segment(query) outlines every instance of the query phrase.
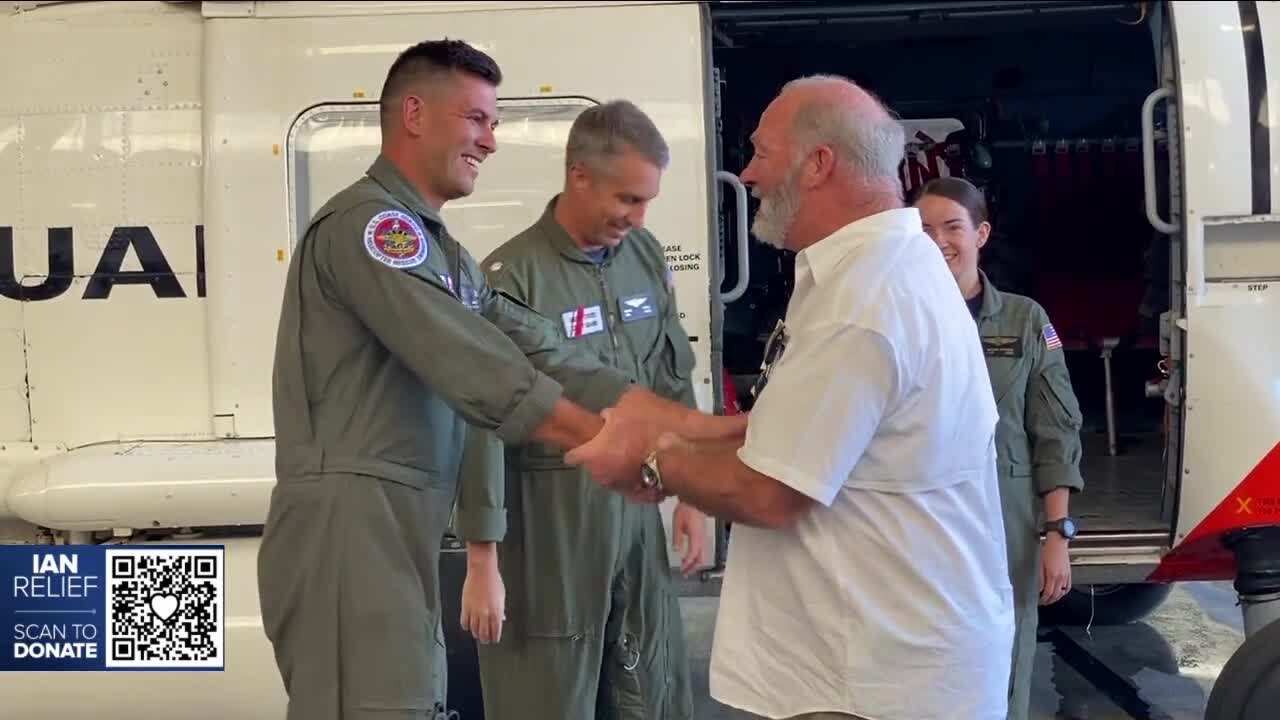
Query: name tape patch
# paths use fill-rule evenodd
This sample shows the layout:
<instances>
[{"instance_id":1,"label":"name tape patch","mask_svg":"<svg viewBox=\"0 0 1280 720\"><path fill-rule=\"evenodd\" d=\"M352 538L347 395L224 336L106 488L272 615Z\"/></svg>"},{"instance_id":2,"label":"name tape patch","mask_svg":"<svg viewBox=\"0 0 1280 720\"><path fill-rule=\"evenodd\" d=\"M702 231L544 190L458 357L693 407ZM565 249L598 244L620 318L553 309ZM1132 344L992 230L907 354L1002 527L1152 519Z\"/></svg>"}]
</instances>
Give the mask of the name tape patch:
<instances>
[{"instance_id":1,"label":"name tape patch","mask_svg":"<svg viewBox=\"0 0 1280 720\"><path fill-rule=\"evenodd\" d=\"M985 355L993 357L1002 357L1019 358L1023 356L1021 338L1016 336L985 336L981 338Z\"/></svg>"},{"instance_id":2,"label":"name tape patch","mask_svg":"<svg viewBox=\"0 0 1280 720\"><path fill-rule=\"evenodd\" d=\"M425 233L416 219L399 210L386 210L373 216L367 224L364 233L364 245L366 250L373 259L383 264L396 269L404 269L418 266L426 260L428 255L428 244Z\"/></svg>"},{"instance_id":3,"label":"name tape patch","mask_svg":"<svg viewBox=\"0 0 1280 720\"><path fill-rule=\"evenodd\" d=\"M604 325L603 312L598 304L590 307L581 307L561 313L566 335L569 338L577 338L591 335L604 331Z\"/></svg>"}]
</instances>

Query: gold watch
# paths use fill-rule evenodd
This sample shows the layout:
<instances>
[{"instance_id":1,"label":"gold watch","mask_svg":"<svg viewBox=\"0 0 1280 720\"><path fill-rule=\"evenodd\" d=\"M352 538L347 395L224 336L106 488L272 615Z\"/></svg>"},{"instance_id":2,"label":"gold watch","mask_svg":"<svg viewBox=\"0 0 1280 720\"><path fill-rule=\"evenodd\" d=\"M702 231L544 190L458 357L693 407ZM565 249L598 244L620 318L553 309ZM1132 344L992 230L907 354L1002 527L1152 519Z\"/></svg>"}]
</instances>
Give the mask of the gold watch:
<instances>
[{"instance_id":1,"label":"gold watch","mask_svg":"<svg viewBox=\"0 0 1280 720\"><path fill-rule=\"evenodd\" d=\"M663 486L661 474L658 463L658 455L657 450L653 450L645 460L642 466L642 482L644 487L657 490L662 492Z\"/></svg>"}]
</instances>

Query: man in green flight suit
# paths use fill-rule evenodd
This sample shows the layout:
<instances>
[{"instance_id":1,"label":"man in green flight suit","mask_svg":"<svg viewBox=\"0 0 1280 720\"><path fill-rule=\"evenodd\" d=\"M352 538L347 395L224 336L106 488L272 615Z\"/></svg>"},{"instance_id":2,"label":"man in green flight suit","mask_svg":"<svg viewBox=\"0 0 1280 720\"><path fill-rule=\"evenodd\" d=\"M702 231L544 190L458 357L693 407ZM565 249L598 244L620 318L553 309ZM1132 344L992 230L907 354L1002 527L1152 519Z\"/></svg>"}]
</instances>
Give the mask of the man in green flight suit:
<instances>
[{"instance_id":1,"label":"man in green flight suit","mask_svg":"<svg viewBox=\"0 0 1280 720\"><path fill-rule=\"evenodd\" d=\"M560 339L555 323L491 287L468 252L451 237L439 214L444 202L471 194L480 163L495 150L496 91L501 71L490 57L460 41L424 42L406 50L391 66L381 96L382 151L364 176L326 202L304 229L290 262L278 329L273 381L277 484L273 490L257 563L262 619L288 695L288 720L434 720L446 711L446 662L440 612L438 554L452 509L468 423L510 442L539 441L552 448L571 449L594 437L604 423L597 412L607 407L654 428L669 424L701 432L709 418L633 384L635 379ZM643 458L619 447L605 475L638 479Z\"/></svg>"},{"instance_id":2,"label":"man in green flight suit","mask_svg":"<svg viewBox=\"0 0 1280 720\"><path fill-rule=\"evenodd\" d=\"M1013 589L1016 621L1008 712L1009 720L1026 720L1029 714L1030 688L1037 642L1038 606L1055 603L1072 587L1068 544L1076 535L1075 521L1068 515L1069 496L1084 489L1079 467L1082 451L1079 433L1082 420L1059 338L1044 308L1029 297L999 290L978 267L978 255L992 231L983 192L961 177L933 179L922 188L915 204L921 215L924 230L938 243L977 324L999 415L996 433L999 478L1010 578Z\"/></svg>"},{"instance_id":3,"label":"man in green flight suit","mask_svg":"<svg viewBox=\"0 0 1280 720\"><path fill-rule=\"evenodd\" d=\"M692 698L683 624L671 574L662 515L657 504L638 504L595 484L583 470L567 465L557 449L534 443L503 445L491 432L473 432L469 439L456 521L458 536L468 543L468 570L462 597L462 625L477 638L486 718L493 720L592 720L600 715L621 720L683 720L692 717ZM583 111L569 129L564 190L549 202L539 220L484 260L490 283L559 322L562 335L660 394L694 408L692 346L679 320L675 292L660 243L643 226L647 206L656 195L670 155L667 144L648 116L631 102L615 101ZM674 509L673 530L677 544L685 544L685 572L704 560L704 514L683 503ZM502 634L506 589L512 594L509 632Z\"/></svg>"}]
</instances>

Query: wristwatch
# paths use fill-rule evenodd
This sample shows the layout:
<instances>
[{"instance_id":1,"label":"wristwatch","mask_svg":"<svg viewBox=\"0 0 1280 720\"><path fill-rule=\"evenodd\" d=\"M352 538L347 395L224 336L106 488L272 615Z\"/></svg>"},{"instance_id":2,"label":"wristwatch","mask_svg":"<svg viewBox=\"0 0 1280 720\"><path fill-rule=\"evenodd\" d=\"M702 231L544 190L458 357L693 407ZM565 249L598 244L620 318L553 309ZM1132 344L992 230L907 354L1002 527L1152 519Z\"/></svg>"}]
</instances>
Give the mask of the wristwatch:
<instances>
[{"instance_id":1,"label":"wristwatch","mask_svg":"<svg viewBox=\"0 0 1280 720\"><path fill-rule=\"evenodd\" d=\"M1046 522L1041 529L1043 533L1056 532L1065 539L1070 540L1076 537L1078 528L1074 520L1070 517L1064 517L1057 520Z\"/></svg>"},{"instance_id":2,"label":"wristwatch","mask_svg":"<svg viewBox=\"0 0 1280 720\"><path fill-rule=\"evenodd\" d=\"M642 467L642 480L644 487L658 490L660 493L663 489L661 474L658 464L657 450L653 450L646 459Z\"/></svg>"}]
</instances>

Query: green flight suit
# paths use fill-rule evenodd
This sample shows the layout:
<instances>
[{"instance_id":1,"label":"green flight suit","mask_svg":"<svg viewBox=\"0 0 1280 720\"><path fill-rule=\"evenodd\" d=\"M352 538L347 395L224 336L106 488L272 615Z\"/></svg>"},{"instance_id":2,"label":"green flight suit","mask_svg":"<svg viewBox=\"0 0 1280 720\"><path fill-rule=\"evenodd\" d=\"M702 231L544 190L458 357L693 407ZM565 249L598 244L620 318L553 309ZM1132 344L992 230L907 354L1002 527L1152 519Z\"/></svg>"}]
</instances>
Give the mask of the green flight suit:
<instances>
[{"instance_id":1,"label":"green flight suit","mask_svg":"<svg viewBox=\"0 0 1280 720\"><path fill-rule=\"evenodd\" d=\"M433 719L446 706L446 671L438 571L439 552L453 506L467 423L492 430L507 442L525 442L562 394L596 411L615 403L632 379L560 339L555 323L491 288L470 254L450 236L442 221L391 163L380 156L364 176L326 202L302 233L289 266L278 331L273 381L277 484L272 494L257 564L262 616L289 699L288 720Z\"/></svg>"},{"instance_id":2,"label":"green flight suit","mask_svg":"<svg viewBox=\"0 0 1280 720\"><path fill-rule=\"evenodd\" d=\"M456 521L460 539L499 542L499 566L507 593L507 618L499 644L478 645L486 720L683 720L692 717L692 698L684 631L667 552L667 538L658 506L634 504L618 494L601 488L583 472L564 463L561 453L537 444L507 443L505 450L492 433L475 432L469 440ZM690 341L681 325L661 245L648 231L634 230L597 262L587 256L554 219L554 197L539 220L489 256L483 264L492 284L559 322L562 335L664 396L696 408L691 378L694 360Z\"/></svg>"},{"instance_id":3,"label":"green flight suit","mask_svg":"<svg viewBox=\"0 0 1280 720\"><path fill-rule=\"evenodd\" d=\"M1046 312L1038 303L1024 296L1001 292L980 272L983 288L976 320L999 413L996 436L999 476L1010 577L1014 592L1016 623L1008 718L1019 720L1029 717L1029 693L1036 649L1041 569L1040 527L1044 519L1042 496L1062 486L1076 493L1084 487L1079 468L1082 451L1079 435L1081 416L1061 347L1050 348L1050 336L1057 338Z\"/></svg>"}]
</instances>

